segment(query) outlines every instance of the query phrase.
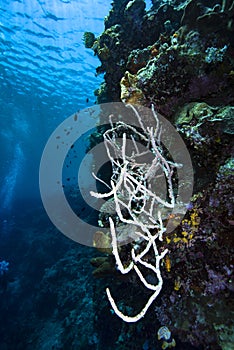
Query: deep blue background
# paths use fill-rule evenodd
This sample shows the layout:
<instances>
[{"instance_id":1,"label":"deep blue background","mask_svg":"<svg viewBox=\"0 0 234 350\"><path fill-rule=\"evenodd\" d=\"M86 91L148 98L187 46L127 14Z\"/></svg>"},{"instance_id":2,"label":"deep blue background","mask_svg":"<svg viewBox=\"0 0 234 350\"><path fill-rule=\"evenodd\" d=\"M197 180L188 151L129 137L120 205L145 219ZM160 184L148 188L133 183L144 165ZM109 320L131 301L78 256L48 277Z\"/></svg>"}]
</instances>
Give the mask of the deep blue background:
<instances>
[{"instance_id":1,"label":"deep blue background","mask_svg":"<svg viewBox=\"0 0 234 350\"><path fill-rule=\"evenodd\" d=\"M98 35L104 30L104 16L108 14L110 7L110 1L92 0L73 1L65 0L28 0L22 1L0 0L0 137L1 157L0 180L0 206L1 214L10 213L15 210L16 204L20 201L25 203L39 198L38 174L40 158L45 144L52 131L58 126L60 122L78 110L82 109L94 104L95 99L93 92L99 85L103 77L95 77L95 69L99 64L98 59L93 55L93 51L85 49L82 39L84 31L91 31Z\"/></svg>"}]
</instances>

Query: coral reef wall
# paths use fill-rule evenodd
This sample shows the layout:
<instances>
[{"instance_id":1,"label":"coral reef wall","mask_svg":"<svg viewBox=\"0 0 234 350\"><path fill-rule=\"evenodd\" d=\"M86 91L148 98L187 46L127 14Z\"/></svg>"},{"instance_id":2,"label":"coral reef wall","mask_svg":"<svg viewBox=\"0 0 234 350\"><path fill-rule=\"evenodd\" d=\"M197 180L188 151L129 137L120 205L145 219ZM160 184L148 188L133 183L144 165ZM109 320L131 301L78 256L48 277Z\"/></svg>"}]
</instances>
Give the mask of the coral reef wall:
<instances>
[{"instance_id":1,"label":"coral reef wall","mask_svg":"<svg viewBox=\"0 0 234 350\"><path fill-rule=\"evenodd\" d=\"M234 174L233 144L234 124L234 19L234 2L230 0L216 1L172 1L152 1L152 7L146 11L144 0L113 0L111 11L105 20L105 30L99 37L94 39L92 49L102 63L96 70L97 74L104 73L104 82L96 92L97 103L120 101L149 107L153 105L155 109L171 121L183 138L192 158L195 177L194 193L186 215L176 230L166 237L169 258L165 259L162 273L165 285L153 308L139 325L124 325L108 312L108 306L103 298L103 285L107 281L118 280L116 291L122 290L119 304L133 301L130 295L134 295L134 303L141 305L142 292L136 280L132 277L125 279L118 278L118 272L113 272L114 266L113 258L107 253L93 274L97 277L104 277L103 283L98 286L102 296L97 296L99 326L97 331L100 335L102 327L109 328L107 318L116 331L111 333L118 349L156 349L158 345L156 330L161 326L168 326L176 340L178 349L231 349L233 342L233 294L234 290L233 277L233 241L234 209L233 196Z\"/></svg>"}]
</instances>

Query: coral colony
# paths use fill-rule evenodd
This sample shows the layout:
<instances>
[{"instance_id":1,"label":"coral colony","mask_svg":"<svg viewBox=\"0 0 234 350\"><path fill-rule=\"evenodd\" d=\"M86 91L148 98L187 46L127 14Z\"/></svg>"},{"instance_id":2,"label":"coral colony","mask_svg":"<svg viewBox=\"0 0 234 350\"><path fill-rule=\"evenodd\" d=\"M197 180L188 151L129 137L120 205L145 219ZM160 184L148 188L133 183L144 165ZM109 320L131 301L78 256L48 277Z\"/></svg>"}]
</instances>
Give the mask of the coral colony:
<instances>
[{"instance_id":1,"label":"coral colony","mask_svg":"<svg viewBox=\"0 0 234 350\"><path fill-rule=\"evenodd\" d=\"M172 180L174 169L178 165L171 162L164 158L160 141L161 128L156 114L152 106L152 112L156 124L156 128L145 126L138 111L132 105L128 105L134 112L141 129L140 132L137 128L120 121L113 125L110 115L111 128L104 133L104 142L107 153L112 166L112 173L110 185L104 183L111 190L106 193L97 193L91 192L91 195L97 198L107 198L113 196L118 222L129 226L129 231L134 230L135 236L135 243L132 247L131 252L131 258L127 265L122 263L118 247L121 239L117 233L113 219L109 216L109 222L112 240L112 246L117 268L123 274L127 274L133 269L145 287L153 292L145 305L139 313L131 317L122 313L117 306L115 301L112 296L109 288L106 289L107 295L112 307L117 315L123 320L127 322L135 322L141 319L145 314L162 289L163 282L160 270L160 263L167 253L167 248L159 252L157 245L157 241L163 241L163 234L166 230L163 223L161 210L159 209L162 207L172 210L175 205L175 199ZM166 199L161 195L157 195L154 190L153 185L156 178L165 177L167 184L167 194ZM153 284L149 283L140 270L144 267L156 276L157 283ZM155 260L154 263L147 261L146 256L152 249ZM153 154L152 162L149 164L144 163L145 157L149 154ZM139 150L139 142L143 142L145 146L143 150ZM131 153L128 152L130 139L132 142Z\"/></svg>"}]
</instances>

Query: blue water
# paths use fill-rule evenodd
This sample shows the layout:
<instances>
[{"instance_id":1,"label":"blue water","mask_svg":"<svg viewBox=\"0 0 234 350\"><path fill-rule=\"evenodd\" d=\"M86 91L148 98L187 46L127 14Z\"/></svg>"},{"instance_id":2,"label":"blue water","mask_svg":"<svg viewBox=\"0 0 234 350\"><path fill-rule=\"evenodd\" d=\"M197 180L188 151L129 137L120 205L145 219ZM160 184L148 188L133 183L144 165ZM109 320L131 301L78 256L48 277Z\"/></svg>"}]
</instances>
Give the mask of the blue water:
<instances>
[{"instance_id":1,"label":"blue water","mask_svg":"<svg viewBox=\"0 0 234 350\"><path fill-rule=\"evenodd\" d=\"M0 92L0 138L1 156L0 181L1 185L0 194L0 207L1 215L8 214L17 209L17 202L39 200L38 173L40 158L47 139L60 122L75 112L94 104L95 100L93 92L100 84L103 79L103 76L95 77L95 69L99 64L98 59L94 56L92 51L85 49L82 40L83 32L91 31L98 36L104 29L104 17L108 14L110 7L110 1L92 0L75 1L63 0L0 0Z\"/></svg>"},{"instance_id":2,"label":"blue water","mask_svg":"<svg viewBox=\"0 0 234 350\"><path fill-rule=\"evenodd\" d=\"M97 36L104 31L104 18L108 13L111 6L110 1L90 0L0 0L0 147L1 151L0 174L0 262L9 263L7 271L0 271L0 350L35 349L36 345L27 343L32 332L31 327L35 329L40 321L36 318L35 328L32 323L31 314L36 313L49 320L48 312L53 313L54 304L48 298L47 291L41 301L35 296L38 290L43 289L43 280L46 274L46 267L53 270L53 266L68 253L70 248L79 251L80 259L65 258L61 266L84 259L83 267L76 279L78 284L84 284L87 276L91 281L92 273L89 261L92 251L84 247L74 244L55 228L49 220L41 202L39 187L39 169L42 152L49 137L59 124L75 112L93 105L95 101L94 90L98 88L103 80L103 76L95 77L95 68L101 64L91 50L85 49L82 38L85 31L91 31ZM48 345L40 346L40 338L44 338L47 345L47 336L38 336L38 349L55 349L54 345L49 345L51 337L56 337L56 333L48 327ZM61 285L61 281L55 284L54 289ZM84 153L85 147L80 144L80 149ZM45 315L40 310L47 310ZM77 289L78 298L82 301ZM74 278L70 277L69 283Z\"/></svg>"}]
</instances>

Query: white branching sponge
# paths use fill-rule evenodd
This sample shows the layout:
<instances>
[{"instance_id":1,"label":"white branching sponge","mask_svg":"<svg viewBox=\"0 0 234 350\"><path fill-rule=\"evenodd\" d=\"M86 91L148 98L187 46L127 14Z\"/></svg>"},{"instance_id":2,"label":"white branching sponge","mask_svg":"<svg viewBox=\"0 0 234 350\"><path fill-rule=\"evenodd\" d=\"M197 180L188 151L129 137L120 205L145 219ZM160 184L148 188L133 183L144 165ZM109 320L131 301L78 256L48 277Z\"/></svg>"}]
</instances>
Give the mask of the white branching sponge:
<instances>
[{"instance_id":1,"label":"white branching sponge","mask_svg":"<svg viewBox=\"0 0 234 350\"><path fill-rule=\"evenodd\" d=\"M108 298L114 311L124 322L135 322L141 319L145 314L162 289L163 282L160 270L161 261L167 253L168 249L158 249L157 242L163 240L163 234L166 229L163 223L163 216L166 210L173 210L175 203L175 196L173 186L173 169L179 165L165 159L163 148L160 142L160 137L162 130L156 113L152 106L152 113L154 120L154 126L146 126L137 109L133 106L129 105L136 119L136 123L128 123L120 120L114 123L111 115L109 119L111 128L106 131L103 136L107 154L112 166L112 174L110 184L105 184L110 190L106 193L99 193L91 192L91 195L97 198L113 198L115 206L117 222L134 228L135 236L131 251L131 258L126 266L121 260L119 237L113 219L109 216L109 222L112 241L112 250L116 261L117 269L123 274L127 274L133 270L147 289L153 291L142 310L134 316L129 316L121 312L112 296L109 288L106 289ZM155 276L155 283L150 283L144 275L143 270ZM149 253L154 255L153 261L146 258Z\"/></svg>"}]
</instances>

